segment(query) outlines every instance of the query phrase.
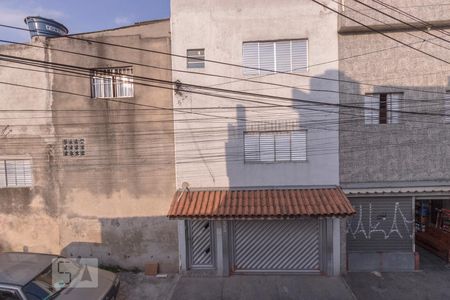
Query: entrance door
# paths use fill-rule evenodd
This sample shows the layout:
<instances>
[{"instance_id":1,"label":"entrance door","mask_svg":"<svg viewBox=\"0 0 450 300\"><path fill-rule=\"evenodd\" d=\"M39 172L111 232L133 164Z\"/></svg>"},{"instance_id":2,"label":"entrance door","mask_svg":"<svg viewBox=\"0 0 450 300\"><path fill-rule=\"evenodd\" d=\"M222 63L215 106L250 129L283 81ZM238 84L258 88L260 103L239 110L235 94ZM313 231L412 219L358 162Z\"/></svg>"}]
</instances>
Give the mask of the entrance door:
<instances>
[{"instance_id":1,"label":"entrance door","mask_svg":"<svg viewBox=\"0 0 450 300\"><path fill-rule=\"evenodd\" d=\"M213 227L213 222L208 220L195 220L191 221L188 221L188 236L189 258L189 264L191 269L210 269L214 267L214 250Z\"/></svg>"},{"instance_id":2,"label":"entrance door","mask_svg":"<svg viewBox=\"0 0 450 300\"><path fill-rule=\"evenodd\" d=\"M318 219L291 220L255 221L233 221L233 271L253 272L257 271L264 272L319 272L319 232Z\"/></svg>"}]
</instances>

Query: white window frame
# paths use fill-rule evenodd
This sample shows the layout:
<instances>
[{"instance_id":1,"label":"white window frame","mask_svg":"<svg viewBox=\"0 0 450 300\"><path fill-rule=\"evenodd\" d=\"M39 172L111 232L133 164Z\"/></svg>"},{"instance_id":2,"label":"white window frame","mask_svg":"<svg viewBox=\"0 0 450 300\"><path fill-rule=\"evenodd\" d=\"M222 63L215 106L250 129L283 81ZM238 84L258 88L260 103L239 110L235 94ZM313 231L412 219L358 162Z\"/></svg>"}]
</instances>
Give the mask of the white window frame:
<instances>
[{"instance_id":1,"label":"white window frame","mask_svg":"<svg viewBox=\"0 0 450 300\"><path fill-rule=\"evenodd\" d=\"M205 49L203 48L199 48L195 49L187 49L186 52L186 58L187 68L205 68Z\"/></svg>"},{"instance_id":2,"label":"white window frame","mask_svg":"<svg viewBox=\"0 0 450 300\"><path fill-rule=\"evenodd\" d=\"M244 67L243 71L244 75L260 75L278 73L284 73L307 72L309 67L309 40L304 38L302 39L291 39L271 41L263 41L243 42L242 47L242 58ZM290 65L289 69L281 69L280 71L277 61L277 45L289 42L289 57ZM305 65L300 68L294 68L293 46L296 42L300 42L304 43L305 51L305 55L304 59ZM272 61L269 61L271 67L261 67L261 47L273 48L273 57Z\"/></svg>"},{"instance_id":3,"label":"white window frame","mask_svg":"<svg viewBox=\"0 0 450 300\"><path fill-rule=\"evenodd\" d=\"M92 98L130 98L134 97L133 69L132 67L119 67L117 68L110 68L94 69L92 72L91 86L91 90ZM106 84L106 80L108 80L110 84Z\"/></svg>"},{"instance_id":4,"label":"white window frame","mask_svg":"<svg viewBox=\"0 0 450 300\"><path fill-rule=\"evenodd\" d=\"M0 188L14 188L33 187L33 172L32 163L31 159L15 158L8 159L0 158Z\"/></svg>"},{"instance_id":5,"label":"white window frame","mask_svg":"<svg viewBox=\"0 0 450 300\"><path fill-rule=\"evenodd\" d=\"M371 125L396 124L400 123L402 106L403 93L399 92L395 92L391 93L374 93L366 94L364 98L364 123L367 125ZM386 95L386 123L380 123L381 101L381 95Z\"/></svg>"},{"instance_id":6,"label":"white window frame","mask_svg":"<svg viewBox=\"0 0 450 300\"><path fill-rule=\"evenodd\" d=\"M294 162L302 162L307 161L307 130L301 129L297 130L269 131L244 131L244 163L271 163ZM301 134L300 136L294 137L295 134ZM295 144L299 149L294 148ZM260 146L263 145L264 149Z\"/></svg>"}]
</instances>

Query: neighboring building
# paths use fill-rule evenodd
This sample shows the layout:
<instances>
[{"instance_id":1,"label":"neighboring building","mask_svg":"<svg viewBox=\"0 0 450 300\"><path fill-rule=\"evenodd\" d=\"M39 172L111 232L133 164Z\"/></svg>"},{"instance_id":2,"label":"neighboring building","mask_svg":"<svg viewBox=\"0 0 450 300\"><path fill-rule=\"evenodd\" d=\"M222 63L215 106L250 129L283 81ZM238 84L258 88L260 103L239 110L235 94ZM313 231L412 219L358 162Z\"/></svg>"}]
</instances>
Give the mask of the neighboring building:
<instances>
[{"instance_id":1,"label":"neighboring building","mask_svg":"<svg viewBox=\"0 0 450 300\"><path fill-rule=\"evenodd\" d=\"M450 128L448 124L449 107L450 73L448 64L416 51L345 18L339 18L339 43L341 104L357 105L359 109L341 108L340 132L340 181L357 213L349 223L348 234L349 270L412 270L415 266L415 227L423 230L421 222L436 222L436 209L450 207L450 161L448 157L450 150ZM450 30L450 9L440 1L387 1L392 5L419 19L415 20L372 1L362 1L382 12L377 12L371 8L349 0L345 0L341 12L392 37L437 57L449 60L449 43L421 31L423 30L448 40L448 36L438 30ZM420 200L430 200L429 219L420 219ZM420 28L416 30L408 25L393 19L389 15ZM374 19L363 16L360 12L370 16Z\"/></svg>"},{"instance_id":2,"label":"neighboring building","mask_svg":"<svg viewBox=\"0 0 450 300\"><path fill-rule=\"evenodd\" d=\"M172 94L170 90L145 85L145 81L134 80L132 76L142 76L171 81L171 56L109 45L115 44L170 53L170 20L159 20L109 30L54 38L34 37L30 46L4 45L0 46L0 54L86 68L87 72L76 70L80 75L3 61L0 67L0 81L40 88L44 90L2 84L0 122L0 250L61 253L71 257L99 257L101 264L116 265L126 268L143 268L146 262L159 262L161 272L178 272L177 225L167 219L166 215L175 186L175 174L173 136ZM79 55L67 51L85 54Z\"/></svg>"},{"instance_id":3,"label":"neighboring building","mask_svg":"<svg viewBox=\"0 0 450 300\"><path fill-rule=\"evenodd\" d=\"M202 1L172 0L171 7L172 52L173 80L179 82L174 98L176 173L177 190L168 217L178 219L180 266L182 271L202 271L219 275L244 272L313 273L339 274L345 268L345 218L354 212L345 196L339 188L338 111L335 105L339 103L337 15L309 1L287 0L260 3L256 1ZM278 96L286 99L272 99L189 86L189 84ZM299 103L295 99L327 102L332 106ZM283 84L285 87L258 84L248 80ZM245 67L220 64L212 61L218 61ZM219 77L205 76L216 73Z\"/></svg>"}]
</instances>

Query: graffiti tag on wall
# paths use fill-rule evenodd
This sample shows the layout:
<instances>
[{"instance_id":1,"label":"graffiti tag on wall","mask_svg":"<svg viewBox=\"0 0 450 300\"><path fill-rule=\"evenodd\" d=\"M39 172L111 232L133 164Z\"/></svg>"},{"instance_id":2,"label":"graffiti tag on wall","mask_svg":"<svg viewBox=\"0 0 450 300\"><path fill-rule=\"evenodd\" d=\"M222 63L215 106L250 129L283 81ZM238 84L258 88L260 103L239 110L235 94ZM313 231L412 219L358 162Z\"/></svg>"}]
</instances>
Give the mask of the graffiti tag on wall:
<instances>
[{"instance_id":1,"label":"graffiti tag on wall","mask_svg":"<svg viewBox=\"0 0 450 300\"><path fill-rule=\"evenodd\" d=\"M358 213L352 219L348 221L347 233L350 234L355 240L359 234L367 239L372 239L375 233L380 233L384 235L384 239L388 239L394 237L398 237L401 239L407 238L412 239L414 233L411 225L414 221L407 218L401 208L399 202L395 202L393 209L393 216L390 221L386 214L379 214L374 217L372 203L368 203L368 211L363 209L363 205L361 204L356 207ZM402 227L405 229L406 234L401 232ZM355 217L358 220L355 227ZM364 221L367 216L368 220Z\"/></svg>"}]
</instances>

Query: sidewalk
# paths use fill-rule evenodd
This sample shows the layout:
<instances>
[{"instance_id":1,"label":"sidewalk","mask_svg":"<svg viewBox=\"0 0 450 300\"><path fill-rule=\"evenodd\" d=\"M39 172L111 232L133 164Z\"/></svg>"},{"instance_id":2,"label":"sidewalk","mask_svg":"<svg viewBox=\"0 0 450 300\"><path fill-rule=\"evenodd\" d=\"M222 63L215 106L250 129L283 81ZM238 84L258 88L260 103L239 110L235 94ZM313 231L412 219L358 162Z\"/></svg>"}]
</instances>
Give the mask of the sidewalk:
<instances>
[{"instance_id":1,"label":"sidewalk","mask_svg":"<svg viewBox=\"0 0 450 300\"><path fill-rule=\"evenodd\" d=\"M222 278L184 277L179 280L173 295L172 300L185 300L189 299L202 300L218 299L231 300L246 300L253 299L257 300L282 299L304 299L308 300L313 299L335 299L337 300L354 299L353 295L341 277L310 276L306 275L284 276L268 275L239 276L235 275L230 277Z\"/></svg>"}]
</instances>

